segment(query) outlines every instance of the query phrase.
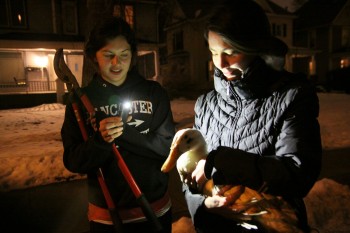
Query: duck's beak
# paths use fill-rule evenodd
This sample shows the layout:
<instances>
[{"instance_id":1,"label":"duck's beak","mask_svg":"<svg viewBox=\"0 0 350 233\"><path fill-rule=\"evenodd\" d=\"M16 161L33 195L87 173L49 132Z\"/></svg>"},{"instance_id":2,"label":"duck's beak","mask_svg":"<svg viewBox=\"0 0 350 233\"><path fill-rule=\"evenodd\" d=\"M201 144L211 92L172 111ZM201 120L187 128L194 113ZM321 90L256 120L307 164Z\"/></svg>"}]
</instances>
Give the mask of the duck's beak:
<instances>
[{"instance_id":1,"label":"duck's beak","mask_svg":"<svg viewBox=\"0 0 350 233\"><path fill-rule=\"evenodd\" d=\"M177 160L180 156L181 155L179 150L178 145L174 145L176 146L172 146L169 154L166 160L163 164L161 168L161 171L165 173L169 172L169 171L175 167Z\"/></svg>"}]
</instances>

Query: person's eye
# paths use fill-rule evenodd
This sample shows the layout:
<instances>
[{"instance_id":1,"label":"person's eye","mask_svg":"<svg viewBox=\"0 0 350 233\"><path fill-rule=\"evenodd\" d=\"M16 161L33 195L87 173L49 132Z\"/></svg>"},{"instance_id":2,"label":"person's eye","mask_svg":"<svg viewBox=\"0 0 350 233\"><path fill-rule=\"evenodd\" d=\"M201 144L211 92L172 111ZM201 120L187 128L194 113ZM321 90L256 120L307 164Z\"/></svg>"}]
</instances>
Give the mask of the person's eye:
<instances>
[{"instance_id":1,"label":"person's eye","mask_svg":"<svg viewBox=\"0 0 350 233\"><path fill-rule=\"evenodd\" d=\"M109 53L105 53L102 55L106 58L112 59L116 56L113 54Z\"/></svg>"},{"instance_id":2,"label":"person's eye","mask_svg":"<svg viewBox=\"0 0 350 233\"><path fill-rule=\"evenodd\" d=\"M235 56L241 53L237 52L239 51L233 50L227 50L225 53L229 56Z\"/></svg>"},{"instance_id":3,"label":"person's eye","mask_svg":"<svg viewBox=\"0 0 350 233\"><path fill-rule=\"evenodd\" d=\"M120 56L120 57L125 59L129 57L129 53L122 53Z\"/></svg>"}]
</instances>

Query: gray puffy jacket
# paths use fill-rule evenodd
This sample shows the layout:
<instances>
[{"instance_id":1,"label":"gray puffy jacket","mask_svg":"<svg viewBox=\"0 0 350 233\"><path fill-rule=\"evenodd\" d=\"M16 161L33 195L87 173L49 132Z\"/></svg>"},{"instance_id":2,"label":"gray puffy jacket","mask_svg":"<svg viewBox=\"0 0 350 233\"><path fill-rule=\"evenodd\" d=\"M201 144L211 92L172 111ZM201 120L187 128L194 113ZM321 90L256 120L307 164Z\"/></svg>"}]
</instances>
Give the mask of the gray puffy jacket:
<instances>
[{"instance_id":1,"label":"gray puffy jacket","mask_svg":"<svg viewBox=\"0 0 350 233\"><path fill-rule=\"evenodd\" d=\"M265 182L268 186L267 193L284 197L296 210L302 225L307 226L305 207L302 198L305 197L316 181L320 172L322 148L318 119L319 107L318 98L314 88L303 75L292 74L285 71L279 72L268 67L262 60L257 59L244 75L243 79L236 81L226 81L219 70L215 70L214 82L216 89L199 97L195 106L196 115L194 128L199 129L206 138L210 153L206 161L205 172L207 177L213 177L215 184L241 184L256 190ZM202 205L204 197L190 192L186 185L184 186L185 197L191 214L194 219L197 212Z\"/></svg>"}]
</instances>

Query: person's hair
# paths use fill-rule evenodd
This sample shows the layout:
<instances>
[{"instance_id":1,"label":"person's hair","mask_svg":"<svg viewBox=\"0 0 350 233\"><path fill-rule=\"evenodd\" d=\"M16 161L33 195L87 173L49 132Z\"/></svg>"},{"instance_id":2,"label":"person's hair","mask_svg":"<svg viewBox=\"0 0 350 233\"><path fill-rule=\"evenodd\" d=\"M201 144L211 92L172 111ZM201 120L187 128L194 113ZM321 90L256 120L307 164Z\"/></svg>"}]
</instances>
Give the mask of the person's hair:
<instances>
[{"instance_id":1,"label":"person's hair","mask_svg":"<svg viewBox=\"0 0 350 233\"><path fill-rule=\"evenodd\" d=\"M85 54L91 61L95 63L94 60L97 51L106 46L108 42L119 36L123 36L131 47L132 57L132 61L131 66L135 65L137 56L137 41L134 32L130 26L126 21L119 17L107 17L96 23L90 33L87 41L85 45Z\"/></svg>"},{"instance_id":2,"label":"person's hair","mask_svg":"<svg viewBox=\"0 0 350 233\"><path fill-rule=\"evenodd\" d=\"M205 39L208 40L209 31L215 32L221 36L224 41L233 47L239 52L251 55L257 55L263 58L265 62L272 66L276 66L275 68L279 69L284 66L284 62L285 56L288 51L288 47L284 42L273 36L272 37L269 21L263 9L255 2L251 0L225 0L218 4L211 15L205 28L204 35Z\"/></svg>"}]
</instances>

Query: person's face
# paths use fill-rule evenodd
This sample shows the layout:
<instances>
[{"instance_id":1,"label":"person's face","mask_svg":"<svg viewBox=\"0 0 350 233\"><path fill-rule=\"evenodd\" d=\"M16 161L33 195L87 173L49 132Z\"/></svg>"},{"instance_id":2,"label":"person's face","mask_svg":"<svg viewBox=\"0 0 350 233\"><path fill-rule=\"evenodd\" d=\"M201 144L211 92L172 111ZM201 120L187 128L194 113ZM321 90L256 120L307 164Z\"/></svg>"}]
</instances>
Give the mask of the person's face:
<instances>
[{"instance_id":1,"label":"person's face","mask_svg":"<svg viewBox=\"0 0 350 233\"><path fill-rule=\"evenodd\" d=\"M111 40L107 43L105 47L102 48L96 52L96 60L98 64L102 78L108 82L116 86L119 86L123 84L127 77L128 72L131 64L132 56L131 48L129 44L123 36L119 36Z\"/></svg>"},{"instance_id":2,"label":"person's face","mask_svg":"<svg viewBox=\"0 0 350 233\"><path fill-rule=\"evenodd\" d=\"M240 79L243 72L249 65L253 61L256 56L254 55L249 55L241 53L237 51L231 46L223 40L221 36L215 32L209 31L208 35L208 39L209 49L212 54L212 59L215 66L223 73L227 80L235 80Z\"/></svg>"}]
</instances>

